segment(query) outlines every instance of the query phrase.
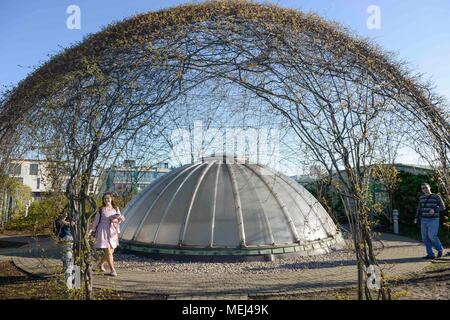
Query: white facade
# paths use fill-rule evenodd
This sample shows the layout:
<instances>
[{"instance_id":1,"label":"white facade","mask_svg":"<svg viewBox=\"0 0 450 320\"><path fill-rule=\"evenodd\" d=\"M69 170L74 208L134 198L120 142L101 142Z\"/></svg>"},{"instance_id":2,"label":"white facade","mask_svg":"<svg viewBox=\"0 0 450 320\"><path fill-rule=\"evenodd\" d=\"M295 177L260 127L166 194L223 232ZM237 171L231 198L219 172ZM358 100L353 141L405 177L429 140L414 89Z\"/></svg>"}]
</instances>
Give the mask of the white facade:
<instances>
[{"instance_id":1,"label":"white facade","mask_svg":"<svg viewBox=\"0 0 450 320\"><path fill-rule=\"evenodd\" d=\"M42 193L51 191L51 182L48 176L48 161L26 159L22 160L17 159L12 161L9 171L9 176L17 179L25 185L29 186L32 190L33 199L40 197ZM98 177L93 177L92 182L89 188L89 192L93 192L96 188ZM59 191L65 192L64 185L63 184L63 189Z\"/></svg>"},{"instance_id":2,"label":"white facade","mask_svg":"<svg viewBox=\"0 0 450 320\"><path fill-rule=\"evenodd\" d=\"M47 175L45 162L36 160L13 160L9 172L9 176L16 178L20 181L25 185L29 186L32 190L33 194L33 198L39 197L42 192L50 191L46 177Z\"/></svg>"}]
</instances>

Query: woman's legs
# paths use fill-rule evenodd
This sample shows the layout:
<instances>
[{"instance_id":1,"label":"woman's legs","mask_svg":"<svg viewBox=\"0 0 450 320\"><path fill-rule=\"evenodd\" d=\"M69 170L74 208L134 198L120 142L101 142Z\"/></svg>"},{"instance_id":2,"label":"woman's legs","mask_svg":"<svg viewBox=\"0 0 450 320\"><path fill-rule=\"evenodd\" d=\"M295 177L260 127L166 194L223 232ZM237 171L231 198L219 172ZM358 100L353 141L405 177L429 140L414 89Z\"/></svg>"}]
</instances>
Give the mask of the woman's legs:
<instances>
[{"instance_id":1,"label":"woman's legs","mask_svg":"<svg viewBox=\"0 0 450 320\"><path fill-rule=\"evenodd\" d=\"M102 251L103 253L99 262L98 265L101 271L104 271L104 263L107 262L107 254L108 256L107 250L109 249L102 249Z\"/></svg>"},{"instance_id":2,"label":"woman's legs","mask_svg":"<svg viewBox=\"0 0 450 320\"><path fill-rule=\"evenodd\" d=\"M107 248L106 260L107 261L111 271L111 273L116 273L116 271L114 265L113 257L114 249L112 248Z\"/></svg>"}]
</instances>

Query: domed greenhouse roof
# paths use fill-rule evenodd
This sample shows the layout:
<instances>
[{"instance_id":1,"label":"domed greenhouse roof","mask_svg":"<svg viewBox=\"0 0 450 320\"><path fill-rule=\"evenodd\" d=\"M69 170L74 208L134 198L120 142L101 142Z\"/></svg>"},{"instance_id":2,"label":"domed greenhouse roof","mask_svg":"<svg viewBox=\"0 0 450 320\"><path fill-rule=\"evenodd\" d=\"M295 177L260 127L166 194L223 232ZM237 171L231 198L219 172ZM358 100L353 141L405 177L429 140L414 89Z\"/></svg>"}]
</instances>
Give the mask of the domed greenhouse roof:
<instances>
[{"instance_id":1,"label":"domed greenhouse roof","mask_svg":"<svg viewBox=\"0 0 450 320\"><path fill-rule=\"evenodd\" d=\"M325 253L342 242L342 238L331 218L318 201L303 187L286 176L267 167L218 157L210 157L199 163L183 166L163 176L143 190L124 210L125 220L121 235L121 246L126 249L150 253L175 255L206 256L260 257L264 255L293 253L314 254Z\"/></svg>"}]
</instances>

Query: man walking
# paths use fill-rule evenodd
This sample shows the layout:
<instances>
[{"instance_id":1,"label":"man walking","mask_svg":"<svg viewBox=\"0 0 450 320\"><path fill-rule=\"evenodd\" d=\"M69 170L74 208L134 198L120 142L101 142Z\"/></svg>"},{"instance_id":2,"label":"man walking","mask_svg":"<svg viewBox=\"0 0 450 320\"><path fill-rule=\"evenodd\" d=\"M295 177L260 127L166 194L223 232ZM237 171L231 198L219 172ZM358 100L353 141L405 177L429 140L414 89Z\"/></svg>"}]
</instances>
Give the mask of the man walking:
<instances>
[{"instance_id":1,"label":"man walking","mask_svg":"<svg viewBox=\"0 0 450 320\"><path fill-rule=\"evenodd\" d=\"M421 189L424 194L419 199L419 204L416 212L416 216L414 223L420 222L422 239L426 247L427 255L422 259L434 259L435 257L433 250L433 245L438 252L437 258L443 257L443 248L438 236L440 211L441 212L445 211L445 206L441 198L438 194L432 194L429 183L422 183Z\"/></svg>"}]
</instances>

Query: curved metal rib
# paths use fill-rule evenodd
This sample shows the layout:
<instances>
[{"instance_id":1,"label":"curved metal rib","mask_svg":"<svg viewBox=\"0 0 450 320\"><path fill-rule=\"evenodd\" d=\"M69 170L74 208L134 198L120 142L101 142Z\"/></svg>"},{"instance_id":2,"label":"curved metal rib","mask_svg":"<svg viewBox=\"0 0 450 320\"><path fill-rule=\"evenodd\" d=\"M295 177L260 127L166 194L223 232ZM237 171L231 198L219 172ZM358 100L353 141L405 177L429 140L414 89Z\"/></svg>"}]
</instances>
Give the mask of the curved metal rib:
<instances>
[{"instance_id":1,"label":"curved metal rib","mask_svg":"<svg viewBox=\"0 0 450 320\"><path fill-rule=\"evenodd\" d=\"M285 182L292 188L293 188L296 193L300 195L300 196L310 207L310 213L313 209L313 205L309 205L307 200L302 193L298 188L299 186L294 183L294 182L280 174L276 172L272 169L268 167L265 169L267 169L277 176ZM330 229L335 231L335 233L334 234L330 234L329 235L328 230L325 229L326 232L328 236L332 236L338 232L338 230L334 224L332 220L327 218L325 224L324 222L320 215L320 214L315 215L317 216L322 225L327 225L331 228ZM320 203L316 198L316 203ZM297 206L297 201L294 200ZM307 217L304 214L305 218Z\"/></svg>"},{"instance_id":2,"label":"curved metal rib","mask_svg":"<svg viewBox=\"0 0 450 320\"><path fill-rule=\"evenodd\" d=\"M250 166L251 165L244 164L244 165L257 175L261 180L267 187L278 203L288 223L289 228L293 236L294 240L294 242L300 242L300 238L294 224L286 205L284 203L281 199L277 192L275 192L273 188L271 188L269 184L263 175L257 173L255 169Z\"/></svg>"},{"instance_id":3,"label":"curved metal rib","mask_svg":"<svg viewBox=\"0 0 450 320\"><path fill-rule=\"evenodd\" d=\"M188 167L180 171L164 188L158 195L149 208L146 212L138 227L133 235L132 240L134 241L141 230L145 220L146 220L148 215L151 211L157 202L167 189L185 172L192 168L193 167L189 166ZM196 165L199 166L200 164Z\"/></svg>"},{"instance_id":4,"label":"curved metal rib","mask_svg":"<svg viewBox=\"0 0 450 320\"><path fill-rule=\"evenodd\" d=\"M207 164L201 163L188 174L185 178L179 185L175 192L173 194L169 202L166 206L165 210L156 230L152 243L155 243L157 237L161 226L164 222L168 212L172 204L178 193L184 185L187 180L201 167Z\"/></svg>"},{"instance_id":5,"label":"curved metal rib","mask_svg":"<svg viewBox=\"0 0 450 320\"><path fill-rule=\"evenodd\" d=\"M211 230L210 247L213 247L215 220L216 206L217 200L218 180L221 167L222 164L219 161L217 164L217 168L215 180L214 195L213 206L212 219Z\"/></svg>"},{"instance_id":6,"label":"curved metal rib","mask_svg":"<svg viewBox=\"0 0 450 320\"><path fill-rule=\"evenodd\" d=\"M146 195L150 192L158 187L165 181L175 174L178 171L183 169L183 167L182 167L177 170L174 170L161 177L161 178L149 185L152 186L147 190L140 192L124 209L124 214L125 218L128 218L125 214L126 213L138 204L142 200L144 199L144 195ZM122 228L125 232L126 227L127 227L130 220L131 219L127 219L123 222Z\"/></svg>"},{"instance_id":7,"label":"curved metal rib","mask_svg":"<svg viewBox=\"0 0 450 320\"><path fill-rule=\"evenodd\" d=\"M180 230L179 245L181 245L184 241L186 235L188 223L192 209L199 188L206 174L212 166L216 161L211 161L208 165L203 171L200 177L198 178L194 191L191 196L188 208L183 224L182 230Z\"/></svg>"},{"instance_id":8,"label":"curved metal rib","mask_svg":"<svg viewBox=\"0 0 450 320\"><path fill-rule=\"evenodd\" d=\"M242 212L242 208L240 198L237 181L235 176L231 165L227 163L226 165L230 176L234 198L234 202L238 221L238 228L240 240L240 245L243 247L247 246L246 245L245 233Z\"/></svg>"},{"instance_id":9,"label":"curved metal rib","mask_svg":"<svg viewBox=\"0 0 450 320\"><path fill-rule=\"evenodd\" d=\"M265 211L261 200L258 194L255 191L255 195L258 201L261 205L262 209L262 213L264 220L266 223L268 230L271 243L273 246L275 243L275 241L273 236L273 232L271 227L270 222ZM252 186L254 190L256 189L253 181L251 181L251 177L247 172L247 170L239 169L240 170L244 173L243 174L247 177L249 182Z\"/></svg>"}]
</instances>

